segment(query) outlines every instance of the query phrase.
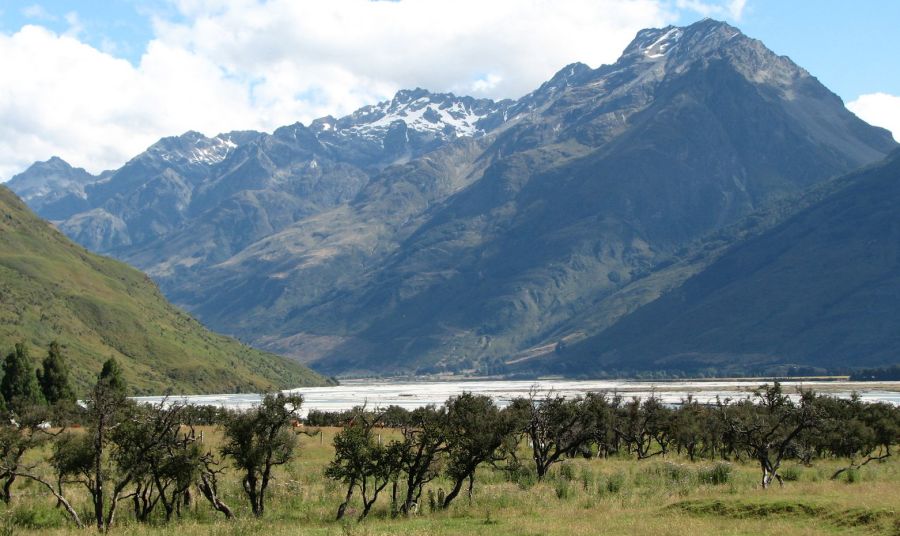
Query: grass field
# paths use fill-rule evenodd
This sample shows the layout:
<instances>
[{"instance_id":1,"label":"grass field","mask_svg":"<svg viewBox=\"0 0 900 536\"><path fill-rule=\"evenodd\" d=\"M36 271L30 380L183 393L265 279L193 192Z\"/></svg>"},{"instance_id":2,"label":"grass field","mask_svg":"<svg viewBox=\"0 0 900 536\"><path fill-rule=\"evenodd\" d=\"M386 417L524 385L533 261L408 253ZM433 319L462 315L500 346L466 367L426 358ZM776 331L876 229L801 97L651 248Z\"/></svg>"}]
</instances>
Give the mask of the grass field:
<instances>
[{"instance_id":1,"label":"grass field","mask_svg":"<svg viewBox=\"0 0 900 536\"><path fill-rule=\"evenodd\" d=\"M277 535L300 534L342 535L469 534L487 535L690 534L900 534L900 462L895 459L867 466L836 482L828 478L841 461L818 461L811 467L789 465L783 472L787 481L783 488L759 489L756 465L730 462L726 482L711 484L709 474L717 463L708 461L692 463L676 454L639 461L630 458L569 460L555 467L547 481L536 483L532 474L522 474L512 482L505 473L488 467L479 470L471 503L463 493L448 510L431 512L426 498L415 517L391 519L389 487L371 514L362 524L355 521L360 505L354 504L345 521L332 521L344 492L340 484L327 480L322 473L332 455L331 440L338 429L324 429L321 436L301 436L300 456L277 472L263 519L254 519L244 501L235 471L224 476L222 497L235 511L239 519L228 521L216 514L199 495L178 521L142 525L131 519L130 501L122 501L113 533L133 535ZM17 483L11 506L0 506L0 534L81 534L95 529L76 530L54 506L55 501L35 484ZM87 495L73 484L66 491L82 518L89 519ZM205 428L205 442L213 449L219 440L217 429ZM438 480L429 485L432 490L449 489L449 482Z\"/></svg>"}]
</instances>

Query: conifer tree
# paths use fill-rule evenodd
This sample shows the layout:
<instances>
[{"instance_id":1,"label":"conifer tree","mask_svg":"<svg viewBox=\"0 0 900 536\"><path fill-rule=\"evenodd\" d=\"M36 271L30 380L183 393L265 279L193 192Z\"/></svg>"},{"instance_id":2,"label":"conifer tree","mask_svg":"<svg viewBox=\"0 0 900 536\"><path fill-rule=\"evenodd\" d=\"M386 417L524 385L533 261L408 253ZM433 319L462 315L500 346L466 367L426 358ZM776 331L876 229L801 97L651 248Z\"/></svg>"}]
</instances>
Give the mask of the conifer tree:
<instances>
[{"instance_id":1,"label":"conifer tree","mask_svg":"<svg viewBox=\"0 0 900 536\"><path fill-rule=\"evenodd\" d=\"M76 399L74 392L69 381L68 370L62 355L59 344L55 341L50 344L47 357L43 360L42 371L37 374L42 393L47 402L52 405L59 403L73 403Z\"/></svg>"},{"instance_id":2,"label":"conifer tree","mask_svg":"<svg viewBox=\"0 0 900 536\"><path fill-rule=\"evenodd\" d=\"M125 395L127 388L127 384L125 380L121 369L117 362L114 358L109 358L104 364L99 377L99 381L105 383L112 391L121 396Z\"/></svg>"},{"instance_id":3,"label":"conifer tree","mask_svg":"<svg viewBox=\"0 0 900 536\"><path fill-rule=\"evenodd\" d=\"M31 362L27 348L23 343L17 343L13 352L8 354L3 364L4 375L0 384L0 391L9 410L20 411L28 406L44 402L34 369Z\"/></svg>"}]
</instances>

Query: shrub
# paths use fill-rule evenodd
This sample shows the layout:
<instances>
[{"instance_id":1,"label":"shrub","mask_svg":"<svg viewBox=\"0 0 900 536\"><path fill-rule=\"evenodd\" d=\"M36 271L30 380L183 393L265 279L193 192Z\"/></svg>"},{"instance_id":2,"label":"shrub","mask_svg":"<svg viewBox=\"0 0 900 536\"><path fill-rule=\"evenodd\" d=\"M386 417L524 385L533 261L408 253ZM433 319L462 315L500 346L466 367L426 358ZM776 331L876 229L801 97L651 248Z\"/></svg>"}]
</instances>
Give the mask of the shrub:
<instances>
[{"instance_id":1,"label":"shrub","mask_svg":"<svg viewBox=\"0 0 900 536\"><path fill-rule=\"evenodd\" d=\"M587 468L583 468L581 472L580 478L582 485L583 490L587 491L591 490L594 486L594 473Z\"/></svg>"},{"instance_id":2,"label":"shrub","mask_svg":"<svg viewBox=\"0 0 900 536\"><path fill-rule=\"evenodd\" d=\"M521 465L506 472L508 481L516 483L521 489L528 489L532 487L536 484L537 480L535 471L524 465Z\"/></svg>"},{"instance_id":3,"label":"shrub","mask_svg":"<svg viewBox=\"0 0 900 536\"><path fill-rule=\"evenodd\" d=\"M569 463L564 463L560 465L559 474L559 478L566 481L570 481L575 480L575 468L573 464Z\"/></svg>"},{"instance_id":4,"label":"shrub","mask_svg":"<svg viewBox=\"0 0 900 536\"><path fill-rule=\"evenodd\" d=\"M702 467L698 469L698 481L703 484L716 485L726 484L730 480L732 472L731 464L720 462L711 467Z\"/></svg>"},{"instance_id":5,"label":"shrub","mask_svg":"<svg viewBox=\"0 0 900 536\"><path fill-rule=\"evenodd\" d=\"M690 470L686 467L682 465L668 462L657 468L657 473L664 477L667 481L674 483L684 483L689 481L692 475Z\"/></svg>"},{"instance_id":6,"label":"shrub","mask_svg":"<svg viewBox=\"0 0 900 536\"><path fill-rule=\"evenodd\" d=\"M10 525L16 527L23 527L28 529L37 530L62 527L65 522L54 509L43 505L40 505L29 508L13 509Z\"/></svg>"},{"instance_id":7,"label":"shrub","mask_svg":"<svg viewBox=\"0 0 900 536\"><path fill-rule=\"evenodd\" d=\"M560 479L556 481L555 488L555 492L558 499L564 500L570 497L571 491L570 485L568 481Z\"/></svg>"},{"instance_id":8,"label":"shrub","mask_svg":"<svg viewBox=\"0 0 900 536\"><path fill-rule=\"evenodd\" d=\"M793 465L785 468L780 474L783 480L792 482L800 479L802 473L802 469L799 466Z\"/></svg>"},{"instance_id":9,"label":"shrub","mask_svg":"<svg viewBox=\"0 0 900 536\"><path fill-rule=\"evenodd\" d=\"M600 493L618 494L624 487L625 479L625 475L621 473L616 473L606 477L604 482L602 480L599 488Z\"/></svg>"}]
</instances>

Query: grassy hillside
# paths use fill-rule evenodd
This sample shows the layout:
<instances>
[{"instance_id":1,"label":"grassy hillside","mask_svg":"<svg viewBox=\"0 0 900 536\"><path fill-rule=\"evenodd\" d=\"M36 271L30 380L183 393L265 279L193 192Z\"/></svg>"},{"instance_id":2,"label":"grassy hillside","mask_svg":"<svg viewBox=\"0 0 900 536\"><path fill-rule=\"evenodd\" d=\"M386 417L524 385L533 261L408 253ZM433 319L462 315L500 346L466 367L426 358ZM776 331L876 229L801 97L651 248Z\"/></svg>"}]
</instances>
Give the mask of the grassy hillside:
<instances>
[{"instance_id":1,"label":"grassy hillside","mask_svg":"<svg viewBox=\"0 0 900 536\"><path fill-rule=\"evenodd\" d=\"M28 344L36 361L42 357L49 342L56 340L62 344L76 385L81 392L97 374L104 360L113 357L119 361L135 393L162 393L169 389L179 393L197 393L251 391L324 384L327 380L298 364L278 356L251 349L230 338L212 333L190 316L169 304L146 275L117 261L92 254L70 241L49 224L37 217L7 188L0 186L0 351L5 352L17 341Z\"/></svg>"}]
</instances>

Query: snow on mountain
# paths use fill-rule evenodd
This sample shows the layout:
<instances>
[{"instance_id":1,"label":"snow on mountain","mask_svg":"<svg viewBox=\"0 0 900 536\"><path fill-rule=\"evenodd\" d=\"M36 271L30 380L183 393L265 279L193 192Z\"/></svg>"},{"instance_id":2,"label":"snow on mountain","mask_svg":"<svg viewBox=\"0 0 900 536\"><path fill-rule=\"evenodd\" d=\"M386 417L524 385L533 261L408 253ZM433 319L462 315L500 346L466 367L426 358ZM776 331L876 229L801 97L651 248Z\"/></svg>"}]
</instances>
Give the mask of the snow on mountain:
<instances>
[{"instance_id":1,"label":"snow on mountain","mask_svg":"<svg viewBox=\"0 0 900 536\"><path fill-rule=\"evenodd\" d=\"M197 132L192 131L178 137L164 138L149 148L147 154L155 156L167 162L211 166L222 161L238 146L229 134L220 134L213 138L209 138Z\"/></svg>"},{"instance_id":2,"label":"snow on mountain","mask_svg":"<svg viewBox=\"0 0 900 536\"><path fill-rule=\"evenodd\" d=\"M671 27L660 31L665 32L651 43L643 48L643 54L650 58L658 58L664 56L679 40L683 34L683 29Z\"/></svg>"},{"instance_id":3,"label":"snow on mountain","mask_svg":"<svg viewBox=\"0 0 900 536\"><path fill-rule=\"evenodd\" d=\"M370 140L381 139L393 124L399 121L404 122L409 129L420 132L433 134L442 139L451 139L455 137L476 136L483 133L484 129L480 127L479 122L505 105L488 99L477 99L470 97L458 97L449 93L435 94L419 88L399 91L392 100L364 107L341 119L325 118L313 122L313 126L317 133L333 133L344 136L356 136Z\"/></svg>"}]
</instances>

